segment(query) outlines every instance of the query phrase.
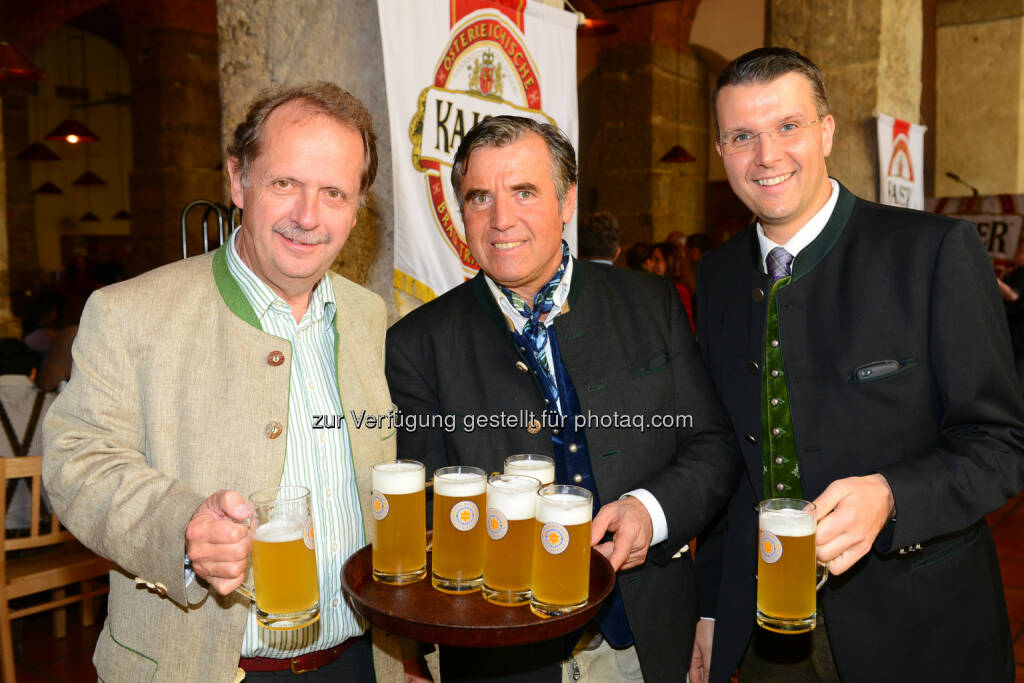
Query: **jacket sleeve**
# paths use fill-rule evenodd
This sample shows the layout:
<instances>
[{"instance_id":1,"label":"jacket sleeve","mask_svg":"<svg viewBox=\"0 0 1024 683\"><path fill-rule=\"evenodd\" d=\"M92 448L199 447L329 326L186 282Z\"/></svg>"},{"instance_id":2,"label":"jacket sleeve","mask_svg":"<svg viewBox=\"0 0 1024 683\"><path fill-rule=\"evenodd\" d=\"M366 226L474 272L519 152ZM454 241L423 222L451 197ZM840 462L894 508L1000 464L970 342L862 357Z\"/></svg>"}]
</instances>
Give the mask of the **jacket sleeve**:
<instances>
[{"instance_id":1,"label":"jacket sleeve","mask_svg":"<svg viewBox=\"0 0 1024 683\"><path fill-rule=\"evenodd\" d=\"M670 360L674 377L676 411L693 417L690 426L676 429L676 447L673 464L642 485L657 498L663 509L668 523L668 542L651 548L654 561L666 561L678 548L687 543L707 526L723 508L734 491L741 467L739 448L728 417L718 398L701 357L682 304L677 296L669 296L667 313L670 327Z\"/></svg>"},{"instance_id":2,"label":"jacket sleeve","mask_svg":"<svg viewBox=\"0 0 1024 683\"><path fill-rule=\"evenodd\" d=\"M896 520L890 542L880 537L880 552L890 551L968 527L1024 488L1024 404L1015 375L1006 317L989 260L972 224L960 221L948 230L939 248L931 284L929 344L931 367L937 392L935 404L940 416L941 446L931 452L879 469L891 485L896 507Z\"/></svg>"},{"instance_id":3,"label":"jacket sleeve","mask_svg":"<svg viewBox=\"0 0 1024 683\"><path fill-rule=\"evenodd\" d=\"M73 351L73 373L67 386L50 409L43 423L44 439L43 478L51 503L65 525L84 545L151 585L161 584L169 597L183 606L201 599L207 592L194 581L186 592L184 569L185 528L204 496L152 467L145 454L146 440L142 419L143 401L125 336L124 317L111 307L102 289L92 295L85 308Z\"/></svg>"}]
</instances>

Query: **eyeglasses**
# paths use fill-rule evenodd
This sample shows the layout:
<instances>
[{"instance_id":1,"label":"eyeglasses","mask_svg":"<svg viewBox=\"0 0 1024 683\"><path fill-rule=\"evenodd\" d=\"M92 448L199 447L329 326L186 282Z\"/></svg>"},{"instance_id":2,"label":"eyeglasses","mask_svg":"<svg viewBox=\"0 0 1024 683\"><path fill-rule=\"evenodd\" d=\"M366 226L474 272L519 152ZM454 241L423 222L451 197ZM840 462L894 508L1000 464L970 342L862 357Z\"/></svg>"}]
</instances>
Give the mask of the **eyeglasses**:
<instances>
[{"instance_id":1,"label":"eyeglasses","mask_svg":"<svg viewBox=\"0 0 1024 683\"><path fill-rule=\"evenodd\" d=\"M761 131L756 133L742 132L733 133L726 139L718 140L721 149L724 154L733 154L751 150L762 135L767 135L774 140L783 142L793 140L809 127L821 122L820 118L804 124L793 122L783 123L774 128Z\"/></svg>"}]
</instances>

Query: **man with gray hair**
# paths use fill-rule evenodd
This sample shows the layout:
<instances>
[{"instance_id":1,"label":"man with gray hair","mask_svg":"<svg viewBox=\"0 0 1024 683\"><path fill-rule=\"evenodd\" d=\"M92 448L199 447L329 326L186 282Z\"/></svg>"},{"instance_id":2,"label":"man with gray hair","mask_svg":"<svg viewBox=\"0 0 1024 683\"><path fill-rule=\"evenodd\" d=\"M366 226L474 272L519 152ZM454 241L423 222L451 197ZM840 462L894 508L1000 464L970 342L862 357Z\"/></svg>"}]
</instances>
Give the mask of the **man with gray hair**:
<instances>
[{"instance_id":1,"label":"man with gray hair","mask_svg":"<svg viewBox=\"0 0 1024 683\"><path fill-rule=\"evenodd\" d=\"M606 265L613 265L621 252L619 244L619 235L620 231L618 222L614 215L606 211L598 211L583 216L578 225L578 239L580 259L596 263L602 263Z\"/></svg>"},{"instance_id":2,"label":"man with gray hair","mask_svg":"<svg viewBox=\"0 0 1024 683\"><path fill-rule=\"evenodd\" d=\"M394 458L394 444L375 431L350 428L314 431L314 416L343 414L342 404L386 413L391 404L383 374L385 308L380 298L328 270L356 224L358 208L376 173L377 155L371 116L357 99L332 83L320 83L270 92L253 104L227 152L232 200L244 210L241 226L217 252L175 263L95 292L87 303L74 347L74 372L45 420L44 479L56 512L82 542L118 566L111 572L108 615L93 660L102 681L206 681L261 680L305 672L303 680L374 681L402 680L402 668L393 639L369 638L366 623L349 609L338 580L343 561L368 541L370 466ZM282 484L310 488L318 576L320 621L289 632L259 628L253 604L233 591L245 578L251 545L244 522L249 514L247 494Z\"/></svg>"},{"instance_id":3,"label":"man with gray hair","mask_svg":"<svg viewBox=\"0 0 1024 683\"><path fill-rule=\"evenodd\" d=\"M573 260L561 233L575 212L577 175L574 149L554 126L510 115L480 121L463 139L454 159L451 182L463 216L467 244L480 269L477 276L407 315L388 331L387 372L392 395L399 409L423 424L438 416L459 415L458 428L398 431L398 456L424 460L429 468L462 464L499 472L507 454L542 453L555 459L557 484L575 484L592 491L595 515L588 543L604 554L619 573L616 589L586 631L543 644L485 650L441 648L441 674L444 681L556 681L565 673L572 680L682 680L689 656L679 645L692 635L696 620L695 579L689 553L677 553L717 513L735 482L737 446L711 387L680 301L669 281L644 274ZM524 423L495 426L491 419L527 414Z\"/></svg>"}]
</instances>

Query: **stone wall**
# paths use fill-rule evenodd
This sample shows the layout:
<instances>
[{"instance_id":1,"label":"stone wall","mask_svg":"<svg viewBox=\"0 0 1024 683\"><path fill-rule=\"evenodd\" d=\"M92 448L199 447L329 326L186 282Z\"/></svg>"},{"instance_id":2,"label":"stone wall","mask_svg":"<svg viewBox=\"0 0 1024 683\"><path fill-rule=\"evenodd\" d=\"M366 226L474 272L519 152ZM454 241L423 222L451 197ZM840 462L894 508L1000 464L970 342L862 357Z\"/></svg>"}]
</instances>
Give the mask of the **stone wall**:
<instances>
[{"instance_id":1,"label":"stone wall","mask_svg":"<svg viewBox=\"0 0 1024 683\"><path fill-rule=\"evenodd\" d=\"M832 112L837 124L832 153L828 163L829 173L840 180L854 193L872 200L877 199L879 186L876 113L885 113L915 123L920 123L922 30L921 0L770 0L770 45L791 47L806 55L822 69Z\"/></svg>"},{"instance_id":2,"label":"stone wall","mask_svg":"<svg viewBox=\"0 0 1024 683\"><path fill-rule=\"evenodd\" d=\"M381 42L376 2L368 0L340 3L333 0L312 0L298 4L290 0L271 0L254 4L248 0L218 0L218 29L220 41L220 79L222 110L221 140L225 143L244 116L248 104L266 87L320 80L334 81L364 102L374 119L378 142L379 167L377 177L367 196L357 224L334 266L338 272L384 296L391 320L396 316L392 294L393 272L393 218L391 156Z\"/></svg>"},{"instance_id":3,"label":"stone wall","mask_svg":"<svg viewBox=\"0 0 1024 683\"><path fill-rule=\"evenodd\" d=\"M953 172L984 194L1024 193L1024 159L1021 152L1024 135L1024 82L1022 78L1022 46L1024 42L1024 3L1005 0L947 0L936 5L936 131L935 196L970 195L970 190L945 176L945 172Z\"/></svg>"}]
</instances>

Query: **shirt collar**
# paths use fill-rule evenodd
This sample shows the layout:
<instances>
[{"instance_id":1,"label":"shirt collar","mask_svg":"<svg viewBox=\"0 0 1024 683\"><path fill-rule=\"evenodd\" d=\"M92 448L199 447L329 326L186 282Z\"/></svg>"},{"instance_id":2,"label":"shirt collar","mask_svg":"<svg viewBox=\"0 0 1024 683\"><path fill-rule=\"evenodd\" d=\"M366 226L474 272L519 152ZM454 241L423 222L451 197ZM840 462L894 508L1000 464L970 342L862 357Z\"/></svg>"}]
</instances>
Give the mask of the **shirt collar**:
<instances>
[{"instance_id":1,"label":"shirt collar","mask_svg":"<svg viewBox=\"0 0 1024 683\"><path fill-rule=\"evenodd\" d=\"M829 178L831 189L831 194L825 205L802 227L784 244L779 244L766 237L762 226L759 221L756 226L756 231L761 254L761 263L763 272L767 272L766 260L769 252L775 247L781 246L795 258L800 252L812 242L824 229L832 215L839 197L839 186L836 180Z\"/></svg>"},{"instance_id":2,"label":"shirt collar","mask_svg":"<svg viewBox=\"0 0 1024 683\"><path fill-rule=\"evenodd\" d=\"M561 282L552 296L553 306L544 321L547 326L561 312L566 303L569 294L574 266L574 260L571 256L568 260ZM492 295L496 301L501 311L517 331L521 332L527 320L515 309L495 283L485 272L484 279Z\"/></svg>"},{"instance_id":3,"label":"shirt collar","mask_svg":"<svg viewBox=\"0 0 1024 683\"><path fill-rule=\"evenodd\" d=\"M293 319L290 306L261 279L251 269L242 259L236 250L236 242L241 228L236 228L227 241L225 256L229 270L238 283L261 323L272 311L276 314L284 314ZM309 306L299 323L301 325L324 319L332 325L336 311L336 298L326 272L313 290Z\"/></svg>"}]
</instances>

